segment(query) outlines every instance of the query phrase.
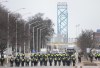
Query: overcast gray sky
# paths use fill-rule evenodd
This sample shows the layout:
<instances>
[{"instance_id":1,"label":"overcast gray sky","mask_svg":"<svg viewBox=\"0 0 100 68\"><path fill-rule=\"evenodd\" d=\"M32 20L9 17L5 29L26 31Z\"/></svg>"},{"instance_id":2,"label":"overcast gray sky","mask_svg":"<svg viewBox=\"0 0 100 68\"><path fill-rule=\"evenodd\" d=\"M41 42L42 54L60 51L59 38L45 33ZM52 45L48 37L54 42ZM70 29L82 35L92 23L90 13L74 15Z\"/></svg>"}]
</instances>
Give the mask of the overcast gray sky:
<instances>
[{"instance_id":1,"label":"overcast gray sky","mask_svg":"<svg viewBox=\"0 0 100 68\"><path fill-rule=\"evenodd\" d=\"M26 9L18 11L20 13L25 16L23 17L26 18L29 16L31 16L39 12L40 12L45 14L45 17L47 17L51 19L52 19L53 23L55 23L55 31L57 28L56 29L57 18L57 2L67 2L68 6L68 22L69 26L68 24L69 32L68 30L69 34L69 37L72 38L76 36L76 25L81 24L79 25L81 26L77 27L77 34L78 36L82 29L84 30L87 29L91 29L95 31L98 29L100 29L100 0L8 0L8 2L6 3L1 3L4 4L6 7L7 8L12 11L14 11L20 8L26 8ZM26 14L30 12L32 14ZM1 0L3 1L5 0Z\"/></svg>"}]
</instances>

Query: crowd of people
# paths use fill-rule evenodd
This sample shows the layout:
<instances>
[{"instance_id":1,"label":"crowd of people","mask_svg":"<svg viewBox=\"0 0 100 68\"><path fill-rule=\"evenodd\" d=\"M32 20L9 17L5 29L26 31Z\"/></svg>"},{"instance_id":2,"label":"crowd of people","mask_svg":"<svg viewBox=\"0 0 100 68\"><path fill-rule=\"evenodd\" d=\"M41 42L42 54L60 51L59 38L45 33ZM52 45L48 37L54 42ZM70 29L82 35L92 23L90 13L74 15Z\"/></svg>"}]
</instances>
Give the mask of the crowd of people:
<instances>
[{"instance_id":1,"label":"crowd of people","mask_svg":"<svg viewBox=\"0 0 100 68\"><path fill-rule=\"evenodd\" d=\"M31 54L30 57L26 57L24 53L23 54L19 55L21 54L17 54L17 56L15 58L11 57L9 61L10 62L10 66L18 66L16 67L23 66L29 66L29 64L32 66L38 66L40 63L40 66L49 66L47 65L51 66L54 65L55 66L59 65L59 67L62 63L63 66L68 66L72 65L75 66L76 62L76 58L74 54L71 55L66 53L60 54ZM1 65L3 65L3 63L1 60Z\"/></svg>"}]
</instances>

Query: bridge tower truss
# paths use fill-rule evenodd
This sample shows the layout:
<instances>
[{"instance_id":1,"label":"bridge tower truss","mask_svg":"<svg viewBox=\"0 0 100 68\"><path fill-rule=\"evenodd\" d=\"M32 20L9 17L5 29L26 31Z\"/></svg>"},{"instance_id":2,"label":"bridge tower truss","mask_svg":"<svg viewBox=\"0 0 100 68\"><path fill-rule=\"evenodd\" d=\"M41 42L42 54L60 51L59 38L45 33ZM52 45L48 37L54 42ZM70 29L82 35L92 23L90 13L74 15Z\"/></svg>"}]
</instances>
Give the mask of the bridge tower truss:
<instances>
[{"instance_id":1,"label":"bridge tower truss","mask_svg":"<svg viewBox=\"0 0 100 68\"><path fill-rule=\"evenodd\" d=\"M64 42L68 42L68 16L67 3L65 2L58 2L57 7L57 31L58 35L63 35L64 36L63 40Z\"/></svg>"}]
</instances>

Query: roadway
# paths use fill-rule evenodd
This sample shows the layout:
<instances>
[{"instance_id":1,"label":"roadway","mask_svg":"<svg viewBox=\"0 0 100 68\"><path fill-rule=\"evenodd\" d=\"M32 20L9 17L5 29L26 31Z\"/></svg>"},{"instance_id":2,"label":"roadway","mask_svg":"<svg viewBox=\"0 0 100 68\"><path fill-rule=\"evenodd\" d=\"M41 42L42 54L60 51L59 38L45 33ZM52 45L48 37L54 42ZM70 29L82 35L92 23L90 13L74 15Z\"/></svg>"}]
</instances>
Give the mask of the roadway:
<instances>
[{"instance_id":1,"label":"roadway","mask_svg":"<svg viewBox=\"0 0 100 68\"><path fill-rule=\"evenodd\" d=\"M48 61L47 66L40 66L40 63L38 63L38 66L31 66L31 64L28 66L20 67L22 66L18 67L15 67L15 65L12 67L10 67L10 64L7 64L3 66L0 66L0 68L42 68L40 67L45 68L57 68L55 67L60 68L67 68L65 67L70 68L76 68L76 66L72 66L72 63L71 66L64 66L63 67L62 62L60 66L56 65L58 66L54 66L54 62L51 67L49 64L49 63Z\"/></svg>"}]
</instances>

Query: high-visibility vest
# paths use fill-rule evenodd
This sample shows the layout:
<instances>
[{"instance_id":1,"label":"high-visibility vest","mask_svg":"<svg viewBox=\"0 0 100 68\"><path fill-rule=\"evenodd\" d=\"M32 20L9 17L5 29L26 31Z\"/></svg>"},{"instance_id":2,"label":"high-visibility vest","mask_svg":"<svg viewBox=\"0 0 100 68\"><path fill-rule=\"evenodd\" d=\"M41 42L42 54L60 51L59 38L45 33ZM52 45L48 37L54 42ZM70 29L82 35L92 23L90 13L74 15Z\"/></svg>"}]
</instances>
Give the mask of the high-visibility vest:
<instances>
[{"instance_id":1,"label":"high-visibility vest","mask_svg":"<svg viewBox=\"0 0 100 68\"><path fill-rule=\"evenodd\" d=\"M57 58L54 58L54 60L57 60Z\"/></svg>"},{"instance_id":2,"label":"high-visibility vest","mask_svg":"<svg viewBox=\"0 0 100 68\"><path fill-rule=\"evenodd\" d=\"M24 59L21 60L24 61Z\"/></svg>"}]
</instances>

